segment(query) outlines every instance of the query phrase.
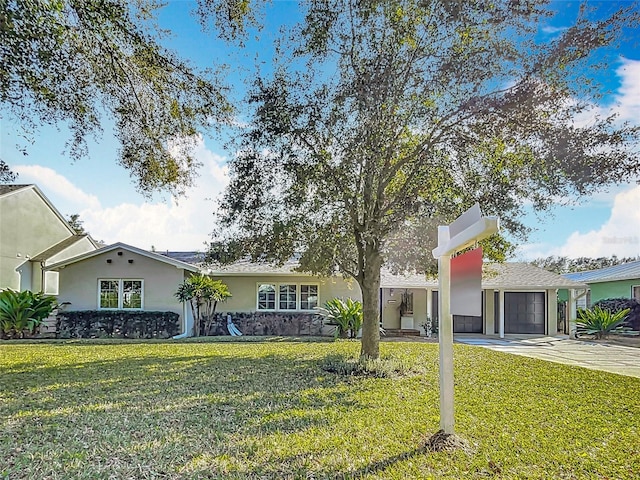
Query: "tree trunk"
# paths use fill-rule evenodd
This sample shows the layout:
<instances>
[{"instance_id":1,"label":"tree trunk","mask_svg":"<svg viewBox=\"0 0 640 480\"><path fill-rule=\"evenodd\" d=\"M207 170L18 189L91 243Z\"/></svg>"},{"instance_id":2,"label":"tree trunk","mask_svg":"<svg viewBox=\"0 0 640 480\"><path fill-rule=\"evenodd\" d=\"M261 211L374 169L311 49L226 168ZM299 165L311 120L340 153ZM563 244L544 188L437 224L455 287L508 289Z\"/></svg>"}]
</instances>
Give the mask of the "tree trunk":
<instances>
[{"instance_id":1,"label":"tree trunk","mask_svg":"<svg viewBox=\"0 0 640 480\"><path fill-rule=\"evenodd\" d=\"M379 301L380 279L380 271L382 263L382 258L379 252L373 247L368 246L365 253L364 267L358 280L362 294L363 306L363 319L361 349L361 359L379 359L379 354L380 331L379 326Z\"/></svg>"}]
</instances>

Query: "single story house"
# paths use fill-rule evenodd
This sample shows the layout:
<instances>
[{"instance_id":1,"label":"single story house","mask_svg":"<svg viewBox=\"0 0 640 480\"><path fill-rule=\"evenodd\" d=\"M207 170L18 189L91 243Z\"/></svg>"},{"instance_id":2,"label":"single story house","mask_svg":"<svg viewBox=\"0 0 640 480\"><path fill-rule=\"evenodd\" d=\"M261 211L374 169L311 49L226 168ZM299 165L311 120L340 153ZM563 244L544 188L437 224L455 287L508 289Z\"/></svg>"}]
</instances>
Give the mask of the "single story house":
<instances>
[{"instance_id":1,"label":"single story house","mask_svg":"<svg viewBox=\"0 0 640 480\"><path fill-rule=\"evenodd\" d=\"M57 272L60 278L59 302L68 302L71 310L130 309L172 311L181 315L181 331L186 335L193 335L193 318L188 306L179 302L174 295L180 283L193 273L205 273L226 283L233 296L217 308L223 318L228 314L250 333L257 334L273 332L273 322L290 323L289 333L329 333L315 317L316 307L335 297L361 299L361 293L355 281L338 276L327 278L296 272L294 260L279 266L241 261L219 268L203 268L199 254L180 252L154 253L121 242L47 266L46 270ZM454 332L481 334L530 334L555 335L558 331L556 294L558 289L584 289L584 285L525 263L485 264L482 285L481 315L476 317L454 316ZM438 279L417 275L393 275L383 270L380 293L380 321L383 328L392 331L419 331L429 317L435 319L438 315Z\"/></svg>"},{"instance_id":2,"label":"single story house","mask_svg":"<svg viewBox=\"0 0 640 480\"><path fill-rule=\"evenodd\" d=\"M600 300L612 298L630 298L640 302L640 260L636 261L594 270L564 274L563 277L572 281L583 283L588 285L589 290L584 308L592 305Z\"/></svg>"}]
</instances>

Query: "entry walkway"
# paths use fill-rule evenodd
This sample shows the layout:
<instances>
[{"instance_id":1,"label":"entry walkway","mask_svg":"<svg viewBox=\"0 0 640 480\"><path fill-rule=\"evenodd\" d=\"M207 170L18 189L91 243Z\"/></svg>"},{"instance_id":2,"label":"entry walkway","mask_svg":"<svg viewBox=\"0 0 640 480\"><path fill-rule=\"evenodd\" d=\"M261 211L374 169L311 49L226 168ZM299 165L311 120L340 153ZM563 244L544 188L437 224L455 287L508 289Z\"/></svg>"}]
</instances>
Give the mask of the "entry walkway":
<instances>
[{"instance_id":1,"label":"entry walkway","mask_svg":"<svg viewBox=\"0 0 640 480\"><path fill-rule=\"evenodd\" d=\"M528 337L516 336L504 338L461 336L455 335L455 342L480 346L494 350L570 365L581 366L588 369L599 370L640 378L640 348L598 343L585 341L571 340L567 336L549 337Z\"/></svg>"}]
</instances>

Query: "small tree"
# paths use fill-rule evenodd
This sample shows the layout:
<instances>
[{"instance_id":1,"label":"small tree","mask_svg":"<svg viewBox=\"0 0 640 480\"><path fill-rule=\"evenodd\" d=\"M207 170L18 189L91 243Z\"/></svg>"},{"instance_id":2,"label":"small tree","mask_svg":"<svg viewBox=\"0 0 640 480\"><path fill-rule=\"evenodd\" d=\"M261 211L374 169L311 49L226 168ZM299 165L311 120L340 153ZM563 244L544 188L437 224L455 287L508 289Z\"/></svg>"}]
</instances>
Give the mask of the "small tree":
<instances>
[{"instance_id":1,"label":"small tree","mask_svg":"<svg viewBox=\"0 0 640 480\"><path fill-rule=\"evenodd\" d=\"M209 276L201 274L197 274L190 277L178 286L178 290L175 295L182 302L189 301L196 322L195 335L207 334L209 332L215 311L219 302L224 302L228 298L232 296L228 289L228 286L219 280L214 280Z\"/></svg>"},{"instance_id":2,"label":"small tree","mask_svg":"<svg viewBox=\"0 0 640 480\"><path fill-rule=\"evenodd\" d=\"M69 225L74 231L78 235L82 235L87 233L83 226L83 222L80 218L80 214L72 214L66 219Z\"/></svg>"}]
</instances>

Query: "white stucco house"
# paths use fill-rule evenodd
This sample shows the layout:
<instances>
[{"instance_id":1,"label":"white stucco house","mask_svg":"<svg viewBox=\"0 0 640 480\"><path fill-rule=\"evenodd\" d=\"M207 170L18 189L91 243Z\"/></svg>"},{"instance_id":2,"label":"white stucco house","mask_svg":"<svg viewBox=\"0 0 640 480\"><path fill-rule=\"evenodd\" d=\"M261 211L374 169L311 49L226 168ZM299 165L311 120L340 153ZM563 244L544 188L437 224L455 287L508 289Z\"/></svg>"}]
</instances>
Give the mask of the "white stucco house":
<instances>
[{"instance_id":1,"label":"white stucco house","mask_svg":"<svg viewBox=\"0 0 640 480\"><path fill-rule=\"evenodd\" d=\"M273 331L273 325L280 323L286 333L327 333L315 316L316 307L335 297L361 299L360 289L355 281L338 276L327 278L297 272L294 260L279 267L242 261L221 268L210 268L203 265L202 255L192 252L167 252L162 254L119 243L100 248L88 235L76 235L62 216L35 185L0 185L0 288L41 290L58 296L58 301L67 305L67 310L164 311L178 313L181 335L193 335L193 319L190 309L174 297L179 285L193 273L205 273L226 283L233 296L218 307L219 314L239 319L248 333L267 334ZM480 316L454 316L454 333L469 333L481 335L527 334L554 335L558 332L557 289L584 289L586 285L525 263L500 264L484 264ZM380 324L390 333L419 333L428 318L435 319L438 315L438 279L417 275L395 275L383 270L380 293Z\"/></svg>"}]
</instances>

